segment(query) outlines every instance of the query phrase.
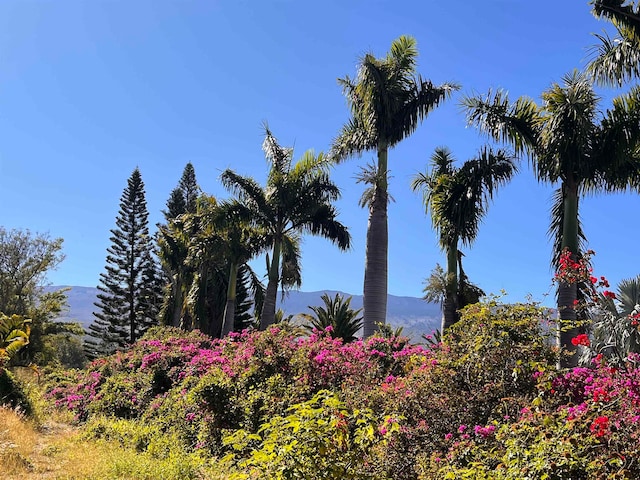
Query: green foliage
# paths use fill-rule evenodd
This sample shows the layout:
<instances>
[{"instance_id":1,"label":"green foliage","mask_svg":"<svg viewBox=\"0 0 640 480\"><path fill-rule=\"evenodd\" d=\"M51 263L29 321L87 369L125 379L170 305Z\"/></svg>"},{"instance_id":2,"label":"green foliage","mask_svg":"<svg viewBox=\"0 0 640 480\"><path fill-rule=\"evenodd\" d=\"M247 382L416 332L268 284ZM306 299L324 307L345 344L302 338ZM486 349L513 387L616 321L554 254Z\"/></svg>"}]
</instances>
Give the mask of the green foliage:
<instances>
[{"instance_id":1,"label":"green foliage","mask_svg":"<svg viewBox=\"0 0 640 480\"><path fill-rule=\"evenodd\" d=\"M377 337L388 339L400 340L404 341L409 339L407 337L403 337L403 326L398 326L394 329L391 324L385 323L378 323L377 326L378 329L375 335Z\"/></svg>"},{"instance_id":2,"label":"green foliage","mask_svg":"<svg viewBox=\"0 0 640 480\"><path fill-rule=\"evenodd\" d=\"M344 299L340 293L336 293L335 298L330 298L325 292L321 298L325 306L308 306L314 312L315 317L304 315L304 318L308 321L307 328L310 332L314 329L319 330L324 330L330 327L330 335L334 338L342 338L345 343L353 341L357 338L356 334L362 327L362 319L359 315L362 309L355 310L349 307L352 297Z\"/></svg>"},{"instance_id":3,"label":"green foliage","mask_svg":"<svg viewBox=\"0 0 640 480\"><path fill-rule=\"evenodd\" d=\"M30 327L31 319L25 319L19 315L8 316L0 312L0 371L6 364L18 351L29 343Z\"/></svg>"},{"instance_id":4,"label":"green foliage","mask_svg":"<svg viewBox=\"0 0 640 480\"><path fill-rule=\"evenodd\" d=\"M152 239L149 234L147 209L144 184L139 169L135 168L128 181L120 200L120 207L116 221L116 228L112 229L105 270L100 276L98 300L96 304L95 321L89 328L89 333L93 339L88 342L88 353L92 357L111 353L135 342L151 326L157 324L161 298L161 277L154 254Z\"/></svg>"},{"instance_id":5,"label":"green foliage","mask_svg":"<svg viewBox=\"0 0 640 480\"><path fill-rule=\"evenodd\" d=\"M62 239L51 239L47 234L33 234L28 230L7 230L0 226L0 302L0 311L10 316L17 315L30 319L30 337L29 342L14 359L14 363L27 364L33 362L40 364L56 363L58 359L57 352L46 349L51 336L61 333L72 335L84 333L78 324L53 321L67 306L66 289L44 293L47 272L55 268L65 257L60 251L62 247Z\"/></svg>"},{"instance_id":6,"label":"green foliage","mask_svg":"<svg viewBox=\"0 0 640 480\"><path fill-rule=\"evenodd\" d=\"M203 472L207 467L212 468L213 464L197 452L188 452L186 446L176 435L160 430L155 426L133 421L100 416L90 421L83 430L83 437L87 439L99 439L116 443L125 448L119 453L124 453L123 458L114 458L105 474L105 478L129 478L153 480L158 479L184 479L198 480L203 478Z\"/></svg>"},{"instance_id":7,"label":"green foliage","mask_svg":"<svg viewBox=\"0 0 640 480\"><path fill-rule=\"evenodd\" d=\"M84 368L87 362L87 358L85 353L84 346L80 336L67 333L58 333L49 335L45 339L43 351L43 357L53 359L46 363L58 364L64 368L74 368L79 369Z\"/></svg>"},{"instance_id":8,"label":"green foliage","mask_svg":"<svg viewBox=\"0 0 640 480\"><path fill-rule=\"evenodd\" d=\"M264 288L248 264L253 253L260 250L261 243L253 236L236 237L233 245L227 243L233 240L233 235L228 235L233 217L233 209L227 204L219 204L216 199L203 194L198 199L195 212L183 214L159 229L160 258L164 269L172 279L166 288L160 316L163 324L177 326L186 330L197 329L214 337L221 337L228 293L235 293L235 308L232 328L242 329L252 323L251 307L261 307ZM236 270L235 283L230 274L233 264ZM238 226L236 233L243 230ZM235 285L235 291L230 285Z\"/></svg>"},{"instance_id":9,"label":"green foliage","mask_svg":"<svg viewBox=\"0 0 640 480\"><path fill-rule=\"evenodd\" d=\"M18 409L28 415L32 413L32 405L30 400L22 385L10 371L5 368L0 368L0 406L8 405L12 408Z\"/></svg>"},{"instance_id":10,"label":"green foliage","mask_svg":"<svg viewBox=\"0 0 640 480\"><path fill-rule=\"evenodd\" d=\"M236 453L228 455L223 461L236 463L238 470L231 478L242 479L259 478L280 480L302 478L310 480L333 479L376 479L387 478L385 474L367 461L374 446L380 447L392 437L399 429L398 421L394 417L377 415L371 409L350 409L332 392L324 390L317 393L311 400L293 405L288 410L286 416L274 416L254 434L240 429L223 439L224 444L231 446Z\"/></svg>"},{"instance_id":11,"label":"green foliage","mask_svg":"<svg viewBox=\"0 0 640 480\"><path fill-rule=\"evenodd\" d=\"M341 196L338 187L331 181L328 170L329 162L325 154L308 151L297 161L293 162L293 149L281 146L265 124L265 139L262 147L269 165L266 185L262 187L254 179L240 175L229 169L221 174L222 185L237 196L238 206L243 206L237 213L249 221L257 230L263 232L271 253L267 257L267 269L268 283L260 319L260 328L264 329L275 322L276 300L279 287L285 290L301 284L300 257L300 238L303 233L325 237L343 250L350 246L350 236L346 227L337 221L337 211L333 203Z\"/></svg>"},{"instance_id":12,"label":"green foliage","mask_svg":"<svg viewBox=\"0 0 640 480\"><path fill-rule=\"evenodd\" d=\"M556 353L549 345L547 336L540 323L548 320L548 312L533 305L503 305L494 298L466 307L461 314L461 319L442 338L442 343L433 342L429 346L430 355L412 358L402 375L389 377L377 390L365 386L352 386L344 392L348 404L368 406L376 411L393 412L405 419L397 440L387 446L383 454L388 470L394 479L415 479L424 456L447 451L451 443L449 434L459 439L458 428L473 430L476 425L488 432L507 417L517 417L521 408L529 405L538 392L534 374L540 370L555 369ZM442 478L436 475L423 478Z\"/></svg>"}]
</instances>

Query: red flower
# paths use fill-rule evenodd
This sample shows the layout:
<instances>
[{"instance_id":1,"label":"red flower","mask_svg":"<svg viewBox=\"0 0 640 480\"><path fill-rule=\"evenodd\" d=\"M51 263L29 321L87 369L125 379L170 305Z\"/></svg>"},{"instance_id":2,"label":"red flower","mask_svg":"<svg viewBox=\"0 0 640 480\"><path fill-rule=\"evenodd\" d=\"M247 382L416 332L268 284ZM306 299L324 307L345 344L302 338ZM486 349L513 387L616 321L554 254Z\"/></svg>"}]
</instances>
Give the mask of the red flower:
<instances>
[{"instance_id":1,"label":"red flower","mask_svg":"<svg viewBox=\"0 0 640 480\"><path fill-rule=\"evenodd\" d=\"M616 299L616 294L613 292L606 290L603 293L603 294L605 298Z\"/></svg>"},{"instance_id":2,"label":"red flower","mask_svg":"<svg viewBox=\"0 0 640 480\"><path fill-rule=\"evenodd\" d=\"M592 284L596 284L598 281L599 280L595 277L592 276L591 275L590 280Z\"/></svg>"},{"instance_id":3,"label":"red flower","mask_svg":"<svg viewBox=\"0 0 640 480\"><path fill-rule=\"evenodd\" d=\"M587 347L590 346L590 342L589 337L585 334L579 334L579 335L573 338L572 337L571 343L575 346L582 345Z\"/></svg>"},{"instance_id":4,"label":"red flower","mask_svg":"<svg viewBox=\"0 0 640 480\"><path fill-rule=\"evenodd\" d=\"M590 427L590 431L597 437L601 437L607 434L609 425L609 420L607 416L601 416L596 418Z\"/></svg>"}]
</instances>

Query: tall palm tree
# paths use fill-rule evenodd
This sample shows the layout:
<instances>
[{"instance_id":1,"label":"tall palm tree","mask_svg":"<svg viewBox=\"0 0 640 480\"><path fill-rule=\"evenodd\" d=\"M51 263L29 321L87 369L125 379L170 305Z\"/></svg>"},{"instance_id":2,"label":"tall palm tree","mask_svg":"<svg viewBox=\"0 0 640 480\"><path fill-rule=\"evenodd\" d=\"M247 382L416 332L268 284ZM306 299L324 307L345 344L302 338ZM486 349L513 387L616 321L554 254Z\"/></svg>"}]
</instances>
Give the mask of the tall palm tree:
<instances>
[{"instance_id":1,"label":"tall palm tree","mask_svg":"<svg viewBox=\"0 0 640 480\"><path fill-rule=\"evenodd\" d=\"M265 139L263 143L263 150L270 167L266 184L264 188L251 178L242 176L228 169L222 173L221 179L224 186L238 196L239 201L249 212L255 227L262 230L270 245L271 255L267 255L267 270L268 282L259 326L263 330L275 321L277 291L280 283L284 289L301 285L300 258L300 236L308 233L326 238L343 250L350 248L351 237L346 227L337 220L337 211L333 205L340 195L338 187L330 180L328 171L329 163L322 153L316 155L311 151L306 152L298 162L293 163L293 150L279 145L269 128L265 124Z\"/></svg>"},{"instance_id":2,"label":"tall palm tree","mask_svg":"<svg viewBox=\"0 0 640 480\"><path fill-rule=\"evenodd\" d=\"M415 38L402 36L392 42L391 49L384 58L377 58L368 52L360 61L357 77L353 79L347 77L337 80L342 87L351 111L351 117L332 144L331 156L334 161L340 161L355 154L359 155L366 151L377 151L377 160L372 193L366 203L369 209L369 216L366 245L364 288L364 337L374 334L377 323L384 323L386 319L387 291L388 226L387 221L388 186L388 150L413 133L424 118L454 91L458 89L458 85L447 83L436 86L416 75L416 62L418 54Z\"/></svg>"},{"instance_id":3,"label":"tall palm tree","mask_svg":"<svg viewBox=\"0 0 640 480\"><path fill-rule=\"evenodd\" d=\"M488 203L492 198L497 187L508 182L517 170L511 155L502 150L494 151L489 148L482 149L476 158L468 160L459 168L454 167L455 160L449 149L440 147L436 149L431 158L432 170L415 175L411 185L413 191L422 190L426 211L431 214L432 224L438 235L441 249L445 252L447 259L447 270L444 284L443 315L441 330L443 332L459 319L457 311L461 307L459 295L459 280L466 277L462 268L459 242L467 246L471 245L477 236L480 223L487 211Z\"/></svg>"},{"instance_id":4,"label":"tall palm tree","mask_svg":"<svg viewBox=\"0 0 640 480\"><path fill-rule=\"evenodd\" d=\"M632 89L629 93L614 100L612 109L606 111L601 121L597 121L599 99L593 91L591 79L575 71L563 78L562 84L555 83L542 94L542 105L538 105L527 97L521 97L512 103L502 91L482 97L468 97L463 100L469 122L494 139L511 144L518 153L526 153L531 161L538 180L560 185L553 211L552 227L557 247L568 250L575 256L580 255L580 228L578 213L578 200L582 194L612 191L623 191L629 187L637 188L640 184L640 153L637 148L640 137L640 90ZM560 318L559 346L572 353L576 348L570 341L575 334L576 311L573 306L578 294L577 284L559 283L557 301ZM578 355L571 355L561 362L562 366L574 366Z\"/></svg>"},{"instance_id":5,"label":"tall palm tree","mask_svg":"<svg viewBox=\"0 0 640 480\"><path fill-rule=\"evenodd\" d=\"M599 83L605 85L615 85L620 86L627 81L640 78L640 2L621 0L591 0L593 6L592 13L599 18L605 18L611 21L616 29L617 36L613 38L606 34L594 35L600 40L600 44L592 49L595 57L589 65L589 69Z\"/></svg>"}]
</instances>

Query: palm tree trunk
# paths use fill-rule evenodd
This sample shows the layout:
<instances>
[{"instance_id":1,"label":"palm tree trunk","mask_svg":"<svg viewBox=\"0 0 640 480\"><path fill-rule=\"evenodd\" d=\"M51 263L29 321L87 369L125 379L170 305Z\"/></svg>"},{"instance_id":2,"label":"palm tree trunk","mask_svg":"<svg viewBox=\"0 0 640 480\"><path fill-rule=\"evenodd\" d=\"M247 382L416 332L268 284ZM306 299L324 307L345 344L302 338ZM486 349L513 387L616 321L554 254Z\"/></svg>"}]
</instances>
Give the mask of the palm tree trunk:
<instances>
[{"instance_id":1,"label":"palm tree trunk","mask_svg":"<svg viewBox=\"0 0 640 480\"><path fill-rule=\"evenodd\" d=\"M458 259L457 238L456 241L447 246L447 279L445 297L443 304L443 316L441 328L442 334L451 326L458 321L458 300L457 296L458 286L458 278L457 274L458 264Z\"/></svg>"},{"instance_id":2,"label":"palm tree trunk","mask_svg":"<svg viewBox=\"0 0 640 480\"><path fill-rule=\"evenodd\" d=\"M238 267L237 263L231 263L228 285L226 302L222 327L221 338L225 337L234 330L236 299L236 291Z\"/></svg>"},{"instance_id":3,"label":"palm tree trunk","mask_svg":"<svg viewBox=\"0 0 640 480\"><path fill-rule=\"evenodd\" d=\"M388 147L385 141L380 141L378 145L378 172L379 178L376 183L373 201L370 206L366 245L363 308L363 337L366 338L374 334L378 330L377 323L386 323L388 270L387 262L388 252L388 232L387 209L388 202L387 183L387 163Z\"/></svg>"},{"instance_id":4,"label":"palm tree trunk","mask_svg":"<svg viewBox=\"0 0 640 480\"><path fill-rule=\"evenodd\" d=\"M264 330L269 326L275 322L275 318L276 304L280 270L280 256L281 244L280 240L275 240L274 245L273 252L268 274L268 282L263 305L260 321L260 330Z\"/></svg>"},{"instance_id":5,"label":"palm tree trunk","mask_svg":"<svg viewBox=\"0 0 640 480\"><path fill-rule=\"evenodd\" d=\"M183 309L183 305L182 286L177 273L173 279L172 277L171 286L172 301L171 322L171 326L180 327L181 319L181 314Z\"/></svg>"},{"instance_id":6,"label":"palm tree trunk","mask_svg":"<svg viewBox=\"0 0 640 480\"><path fill-rule=\"evenodd\" d=\"M571 339L579 334L579 328L575 326L576 320L576 311L574 305L577 298L577 283L560 282L558 289L558 305L559 319L558 342L560 349L570 355L561 355L560 362L560 368L571 368L577 366L578 362L577 346L571 344ZM573 181L567 181L563 186L563 206L562 249L568 249L571 253L574 261L578 252L578 192L577 183Z\"/></svg>"}]
</instances>

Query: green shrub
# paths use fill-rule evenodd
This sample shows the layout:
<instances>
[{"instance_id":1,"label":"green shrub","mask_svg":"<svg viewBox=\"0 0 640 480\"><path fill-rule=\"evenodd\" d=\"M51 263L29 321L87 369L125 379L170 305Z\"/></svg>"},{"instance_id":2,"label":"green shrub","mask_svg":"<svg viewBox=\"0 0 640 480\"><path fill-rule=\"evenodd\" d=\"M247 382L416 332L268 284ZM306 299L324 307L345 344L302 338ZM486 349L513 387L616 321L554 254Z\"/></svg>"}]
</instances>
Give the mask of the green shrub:
<instances>
[{"instance_id":1,"label":"green shrub","mask_svg":"<svg viewBox=\"0 0 640 480\"><path fill-rule=\"evenodd\" d=\"M384 454L390 476L396 479L415 479L417 459L442 456L450 447L452 439L459 440L474 436L476 427L479 432L491 432L506 419L517 418L521 408L528 406L538 394L536 377L542 371L555 370L556 351L550 347L541 323L547 320L548 312L533 305L503 305L493 300L466 307L462 312L461 319L444 335L442 344L432 347L432 356L415 357L407 364L405 375L391 376L378 388L363 385L343 390L347 403L355 405L365 404L376 411L390 412L395 411L406 419L402 430L396 441L388 445ZM479 439L479 444L486 446L494 435L490 434Z\"/></svg>"},{"instance_id":2,"label":"green shrub","mask_svg":"<svg viewBox=\"0 0 640 480\"><path fill-rule=\"evenodd\" d=\"M386 443L400 429L397 420L390 416L378 415L368 409L349 408L331 391L320 391L311 400L291 406L286 417L277 416L262 425L256 435L241 429L224 438L224 444L232 446L237 453L228 455L223 461L236 463L238 472L230 478L243 479L271 479L281 480L303 478L308 480L343 479L378 479L387 478L384 472L370 461L373 447Z\"/></svg>"},{"instance_id":3,"label":"green shrub","mask_svg":"<svg viewBox=\"0 0 640 480\"><path fill-rule=\"evenodd\" d=\"M32 405L22 385L9 370L0 367L0 405L7 405L12 408L16 408L29 416L32 412Z\"/></svg>"}]
</instances>

